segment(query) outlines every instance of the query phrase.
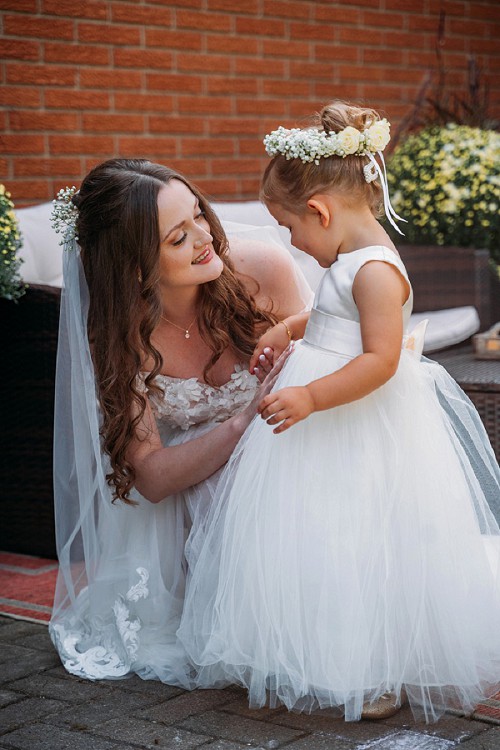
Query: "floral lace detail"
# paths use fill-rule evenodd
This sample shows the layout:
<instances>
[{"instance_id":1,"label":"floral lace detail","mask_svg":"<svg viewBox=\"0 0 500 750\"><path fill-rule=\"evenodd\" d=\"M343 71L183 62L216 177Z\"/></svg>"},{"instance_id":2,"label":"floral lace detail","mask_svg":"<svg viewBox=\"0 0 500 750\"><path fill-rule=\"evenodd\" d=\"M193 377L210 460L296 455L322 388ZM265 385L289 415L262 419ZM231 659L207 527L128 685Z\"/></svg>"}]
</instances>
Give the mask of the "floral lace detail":
<instances>
[{"instance_id":1,"label":"floral lace detail","mask_svg":"<svg viewBox=\"0 0 500 750\"><path fill-rule=\"evenodd\" d=\"M81 635L67 630L60 624L52 625L51 634L55 644L58 648L65 669L72 674L82 677L94 679L121 677L127 674L130 670L131 665L136 659L140 644L139 635L142 625L140 618L132 619L128 602L137 602L148 597L149 591L147 584L149 573L146 568L140 567L135 570L140 575L140 581L129 588L125 595L119 595L112 607L115 620L115 625L120 637L125 653L121 656L114 645L112 648L110 644L116 642L106 634L107 628L103 628L102 637L104 643L81 651Z\"/></svg>"},{"instance_id":2,"label":"floral lace detail","mask_svg":"<svg viewBox=\"0 0 500 750\"><path fill-rule=\"evenodd\" d=\"M186 430L194 425L210 422L222 422L245 408L252 399L258 385L257 378L249 373L243 365L237 363L229 381L221 386L217 387L204 383L193 377L188 379L176 378L164 375L157 376L157 381L164 391L163 397L152 394L151 401L157 420L168 422L171 426Z\"/></svg>"}]
</instances>

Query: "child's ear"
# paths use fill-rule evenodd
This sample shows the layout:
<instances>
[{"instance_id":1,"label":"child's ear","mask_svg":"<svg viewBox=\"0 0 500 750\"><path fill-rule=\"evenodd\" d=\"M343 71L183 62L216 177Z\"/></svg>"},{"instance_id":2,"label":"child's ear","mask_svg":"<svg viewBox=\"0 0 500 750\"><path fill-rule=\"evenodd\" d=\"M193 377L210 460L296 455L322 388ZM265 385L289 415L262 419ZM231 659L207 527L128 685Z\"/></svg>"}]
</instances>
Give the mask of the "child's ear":
<instances>
[{"instance_id":1,"label":"child's ear","mask_svg":"<svg viewBox=\"0 0 500 750\"><path fill-rule=\"evenodd\" d=\"M323 228L328 228L332 217L330 208L325 200L320 195L316 195L311 197L307 202L307 207L311 210L315 212Z\"/></svg>"}]
</instances>

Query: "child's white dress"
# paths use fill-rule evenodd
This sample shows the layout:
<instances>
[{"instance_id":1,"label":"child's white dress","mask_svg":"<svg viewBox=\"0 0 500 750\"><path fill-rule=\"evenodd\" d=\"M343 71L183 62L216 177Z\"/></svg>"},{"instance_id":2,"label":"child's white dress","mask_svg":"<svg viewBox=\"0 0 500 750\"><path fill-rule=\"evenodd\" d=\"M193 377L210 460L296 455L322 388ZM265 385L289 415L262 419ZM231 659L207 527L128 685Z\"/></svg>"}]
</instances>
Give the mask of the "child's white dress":
<instances>
[{"instance_id":1,"label":"child's white dress","mask_svg":"<svg viewBox=\"0 0 500 750\"><path fill-rule=\"evenodd\" d=\"M198 685L206 688L235 682L247 686L252 707L278 702L301 711L339 705L347 720L359 719L363 703L393 689L406 688L412 708L432 721L448 706L471 710L481 697L500 688L500 529L491 510L500 508L500 472L482 424L470 401L441 367L404 347L397 373L386 384L359 401L314 414L279 436L259 416L251 423L221 478L220 497L208 518L199 559L192 570L179 635L198 670ZM340 255L321 281L303 341L297 344L274 388L305 384L337 370L362 352L358 312L351 292L355 275L366 261L383 261L394 265L407 280L402 260L387 248L375 246ZM412 294L402 309L405 327L411 312Z\"/></svg>"}]
</instances>

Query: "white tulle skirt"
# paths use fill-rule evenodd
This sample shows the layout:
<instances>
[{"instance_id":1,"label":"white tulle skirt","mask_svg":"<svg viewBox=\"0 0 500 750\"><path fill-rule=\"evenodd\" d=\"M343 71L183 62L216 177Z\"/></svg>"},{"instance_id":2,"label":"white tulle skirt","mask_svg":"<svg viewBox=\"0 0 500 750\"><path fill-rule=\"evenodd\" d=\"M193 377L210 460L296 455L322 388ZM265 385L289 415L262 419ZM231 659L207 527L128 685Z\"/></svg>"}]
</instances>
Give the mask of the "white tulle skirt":
<instances>
[{"instance_id":1,"label":"white tulle skirt","mask_svg":"<svg viewBox=\"0 0 500 750\"><path fill-rule=\"evenodd\" d=\"M279 436L258 416L251 424L223 474L211 513L189 542L198 552L191 573L178 637L198 671L197 686L210 687L236 683L247 687L251 707L282 703L290 709L305 710L338 706L348 720L359 719L363 704L390 690L405 690L415 714L434 721L447 706L471 711L480 699L500 688L500 529L490 509L500 504L499 470L480 419L469 400L441 367L403 350L398 372L388 383L360 401L313 415ZM305 384L345 365L349 357L322 350L303 342L297 344L275 388Z\"/></svg>"}]
</instances>

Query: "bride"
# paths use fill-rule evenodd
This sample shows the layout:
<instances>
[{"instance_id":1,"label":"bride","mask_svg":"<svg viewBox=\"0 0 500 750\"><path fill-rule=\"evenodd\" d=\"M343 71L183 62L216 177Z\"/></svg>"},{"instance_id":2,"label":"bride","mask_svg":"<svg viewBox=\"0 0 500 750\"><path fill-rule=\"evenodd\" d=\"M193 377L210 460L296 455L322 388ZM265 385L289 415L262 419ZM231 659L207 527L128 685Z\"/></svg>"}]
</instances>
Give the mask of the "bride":
<instances>
[{"instance_id":1,"label":"bride","mask_svg":"<svg viewBox=\"0 0 500 750\"><path fill-rule=\"evenodd\" d=\"M64 230L65 260L56 384L54 480L57 542L60 567L50 633L67 671L90 679L123 677L132 673L187 688L194 687L190 666L175 636L182 610L187 567L196 559L197 549L185 546L190 530L202 529L220 471L256 412L257 404L270 389L280 368L264 358L252 374L247 366L259 335L277 321L305 309L311 293L287 252L263 232L265 238L233 235L228 242L220 222L203 195L182 176L165 167L142 160L115 159L97 166L85 177L79 191L63 190L54 212L56 228Z\"/></svg>"}]
</instances>

